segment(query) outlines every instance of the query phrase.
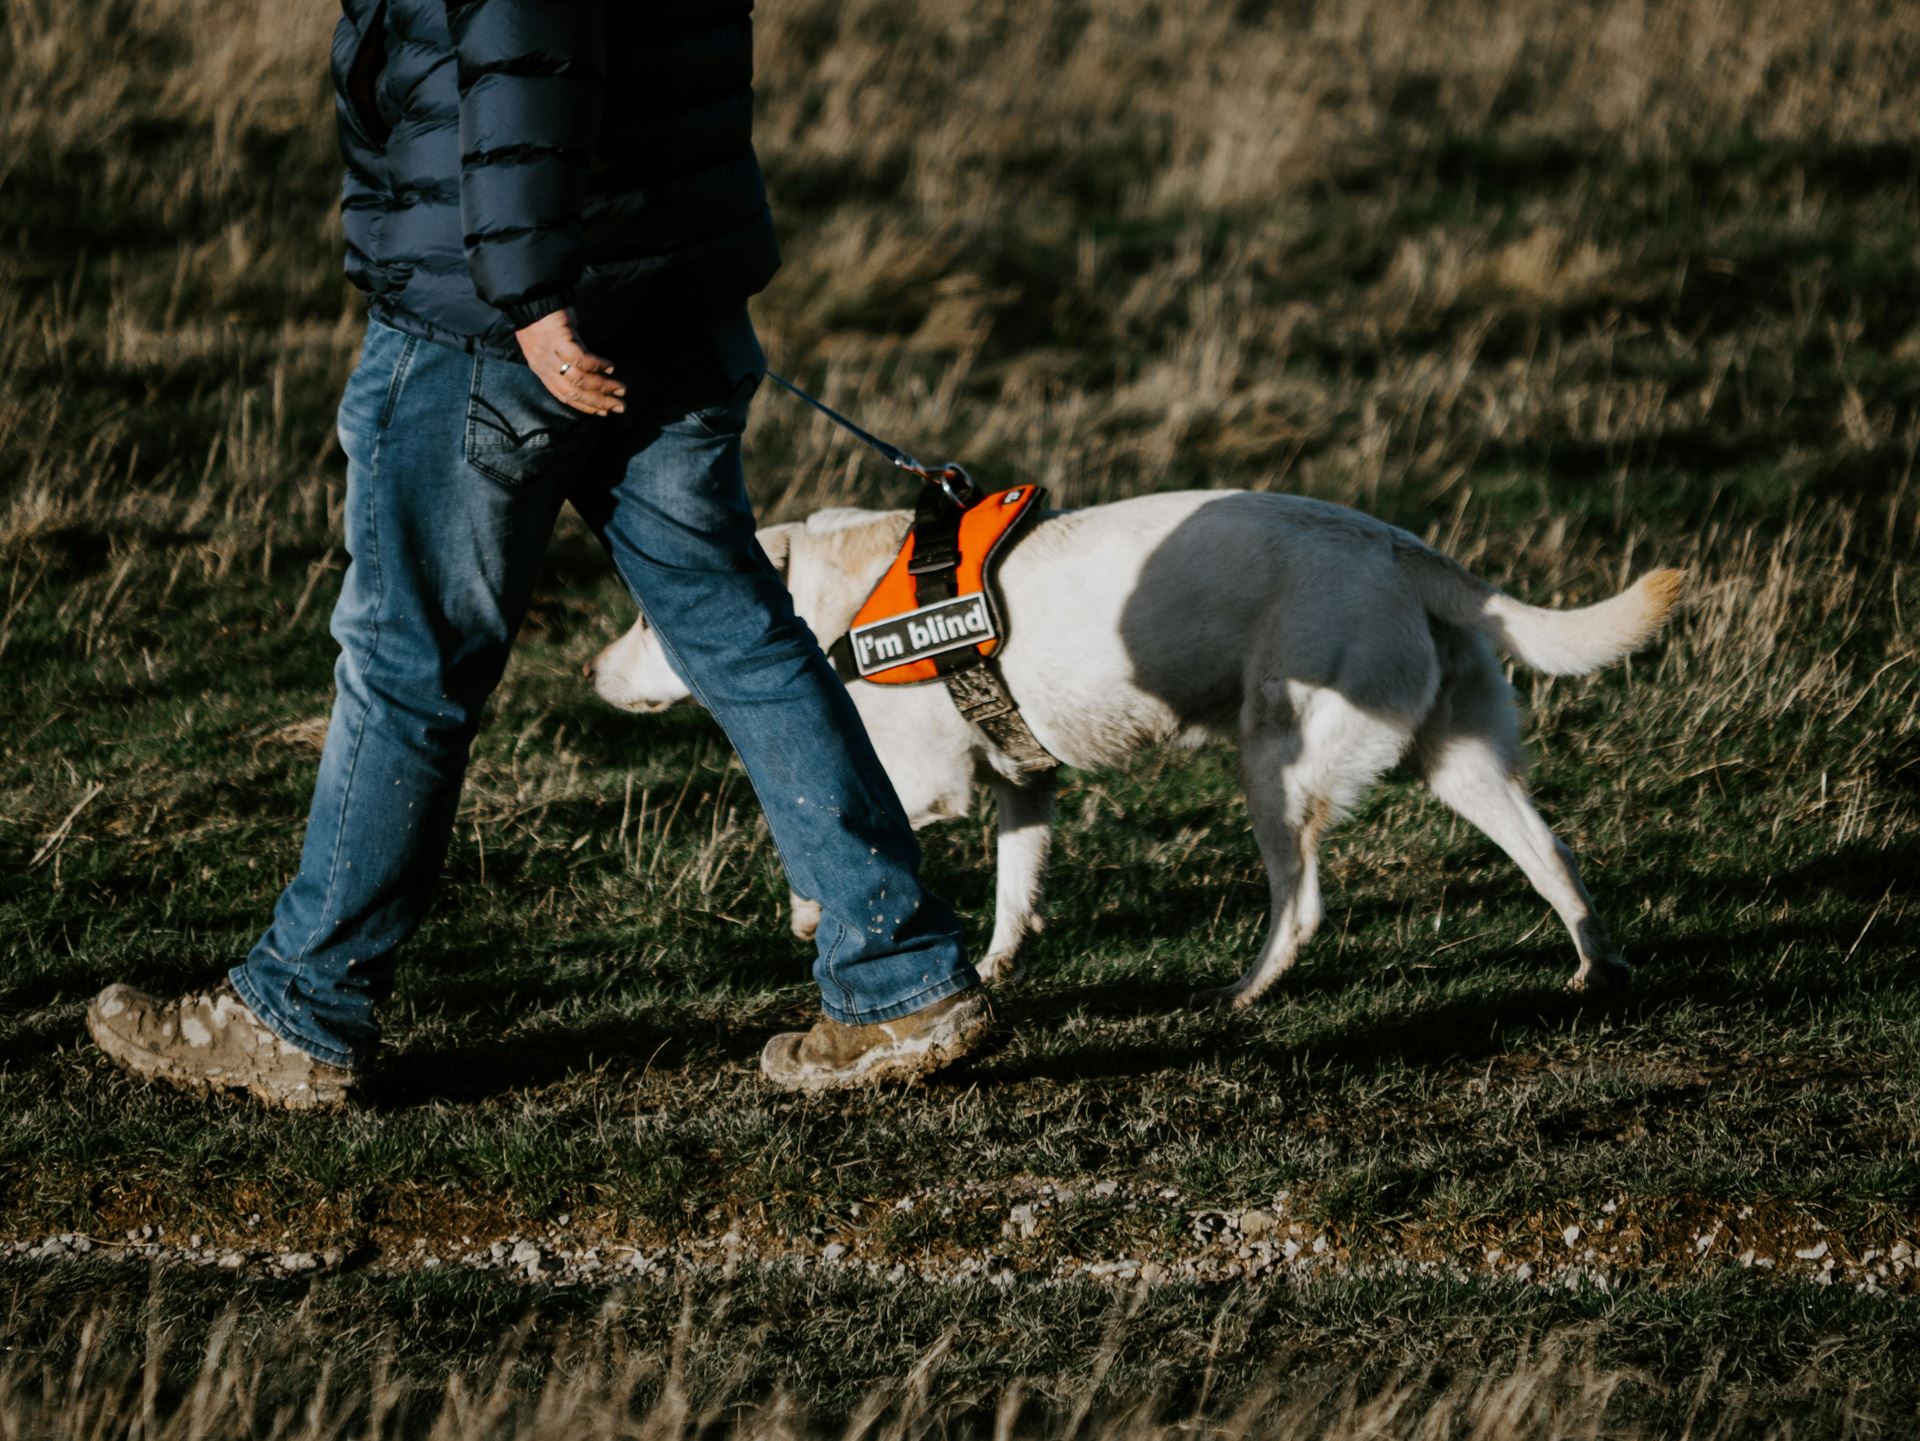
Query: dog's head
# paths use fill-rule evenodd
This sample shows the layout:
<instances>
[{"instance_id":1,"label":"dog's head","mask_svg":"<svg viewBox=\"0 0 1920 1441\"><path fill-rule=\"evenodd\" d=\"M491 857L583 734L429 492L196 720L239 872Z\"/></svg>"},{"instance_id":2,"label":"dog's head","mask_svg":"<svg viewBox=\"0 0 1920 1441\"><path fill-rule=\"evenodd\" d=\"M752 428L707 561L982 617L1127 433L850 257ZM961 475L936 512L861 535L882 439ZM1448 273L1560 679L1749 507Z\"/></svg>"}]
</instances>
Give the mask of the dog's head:
<instances>
[{"instance_id":1,"label":"dog's head","mask_svg":"<svg viewBox=\"0 0 1920 1441\"><path fill-rule=\"evenodd\" d=\"M611 705L637 713L655 713L692 698L692 692L681 677L643 612L630 630L587 662L584 670L596 694Z\"/></svg>"},{"instance_id":2,"label":"dog's head","mask_svg":"<svg viewBox=\"0 0 1920 1441\"><path fill-rule=\"evenodd\" d=\"M817 513L804 522L792 522L760 529L759 543L792 591L796 611L827 645L844 632L855 610L897 549L910 519L905 513L834 509ZM631 712L652 714L694 697L644 612L627 632L587 663L585 670L599 698Z\"/></svg>"}]
</instances>

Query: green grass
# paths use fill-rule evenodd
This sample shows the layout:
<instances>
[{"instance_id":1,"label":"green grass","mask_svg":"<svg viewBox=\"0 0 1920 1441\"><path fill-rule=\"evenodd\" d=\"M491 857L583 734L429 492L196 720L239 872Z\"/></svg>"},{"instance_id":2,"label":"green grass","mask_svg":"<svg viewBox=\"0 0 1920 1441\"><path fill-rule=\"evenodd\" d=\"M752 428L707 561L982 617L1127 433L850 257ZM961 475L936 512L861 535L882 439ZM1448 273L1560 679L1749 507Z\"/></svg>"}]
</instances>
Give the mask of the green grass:
<instances>
[{"instance_id":1,"label":"green grass","mask_svg":"<svg viewBox=\"0 0 1920 1441\"><path fill-rule=\"evenodd\" d=\"M75 19L17 6L0 73L14 88L0 230L0 1241L155 1226L222 1245L340 1247L379 1266L551 1227L572 1246L690 1247L739 1230L762 1261L848 1244L873 1275L742 1268L740 1309L694 1333L715 1366L763 1321L788 1339L742 1381L836 1413L950 1331L959 1389L1084 1372L1116 1293L1058 1273L1067 1260L1223 1258L1194 1237L1193 1213L1272 1207L1362 1266L1347 1279L1159 1288L1141 1306L1142 1359L1116 1368L1102 1397L1187 1394L1221 1324L1220 1384L1246 1387L1297 1348L1320 1367L1466 1366L1574 1332L1671 1422L1709 1359L1777 1414L1830 1430L1848 1384L1912 1405L1911 1304L1736 1267L1740 1248L1781 1259L1816 1234L1846 1263L1920 1233L1920 758L1915 631L1920 388L1912 17L1761 7L1735 43L1705 6L1598 8L1636 33L1652 89L1628 100L1605 26L1564 28L1553 6L1510 7L1512 49L1472 6L1392 9L1397 40L1249 6L1171 13L1115 0L1017 35L978 7L798 4L762 17L763 148L790 264L756 311L776 362L911 446L958 454L994 485L1041 481L1072 505L1179 486L1269 486L1356 504L1425 534L1528 599L1573 604L1654 563L1693 570L1688 608L1646 656L1579 682L1518 675L1539 794L1641 975L1630 998L1584 1004L1560 990L1572 950L1516 870L1403 776L1385 783L1328 846L1326 928L1272 1002L1231 1017L1188 1008L1191 992L1239 973L1264 934L1267 890L1225 750L1066 777L1048 916L996 1051L914 1093L804 1100L763 1090L752 1065L764 1038L809 1016L808 949L787 936L779 864L725 738L697 712L633 719L597 705L578 667L630 614L582 529L563 523L538 604L480 741L437 912L402 966L382 1104L352 1117L270 1117L124 1079L83 1043L82 1006L104 984L200 985L246 951L294 864L329 689L342 465L329 427L359 328L338 276L318 4L290 28L241 0L196 0L185 19L117 3ZM537 1337L602 1305L475 1275L375 1274L299 1282L157 1278L152 1294L193 1348L229 1301L263 1337L300 1303L318 1308L362 1360L397 1346L432 1389L533 1306ZM755 409L748 464L765 515L901 500L895 482L801 408L770 394ZM29 1350L92 1305L132 1336L148 1283L124 1270L6 1263ZM1563 1227L1603 1220L1621 1291L1565 1293L1488 1278L1480 1257L1564 1261ZM984 934L992 897L989 822L975 817L927 833L928 873ZM992 1254L1002 1286L926 1285L914 1269ZM1083 1192L1105 1180L1129 1190L1009 1222L1044 1182ZM612 1308L649 1337L679 1302L643 1288ZM1433 1277L1384 1279L1395 1257L1434 1260ZM941 64L956 88L903 82Z\"/></svg>"}]
</instances>

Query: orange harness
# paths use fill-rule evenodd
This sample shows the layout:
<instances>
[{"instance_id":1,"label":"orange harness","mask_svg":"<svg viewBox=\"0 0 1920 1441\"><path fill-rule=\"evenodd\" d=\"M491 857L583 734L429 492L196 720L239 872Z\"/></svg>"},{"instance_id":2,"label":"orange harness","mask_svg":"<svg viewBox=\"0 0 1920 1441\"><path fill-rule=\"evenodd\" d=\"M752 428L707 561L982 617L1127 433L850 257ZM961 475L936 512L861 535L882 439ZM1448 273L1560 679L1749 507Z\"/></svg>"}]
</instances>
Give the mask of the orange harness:
<instances>
[{"instance_id":1,"label":"orange harness","mask_svg":"<svg viewBox=\"0 0 1920 1441\"><path fill-rule=\"evenodd\" d=\"M965 651L983 658L992 656L1002 644L1002 621L988 575L1003 546L1033 511L1043 492L1029 485L986 496L960 514L950 557L939 537L917 522L889 567L854 617L847 641L853 670L859 678L878 684L912 684L935 680L957 668L956 662L973 663Z\"/></svg>"},{"instance_id":2,"label":"orange harness","mask_svg":"<svg viewBox=\"0 0 1920 1441\"><path fill-rule=\"evenodd\" d=\"M994 584L995 563L1045 500L1042 487L1022 486L981 497L962 507L942 485L930 481L922 492L913 525L896 556L856 614L848 632L829 651L843 678L885 685L945 682L963 716L988 735L1025 775L1038 776L1059 764L1032 735L993 661L1006 636Z\"/></svg>"}]
</instances>

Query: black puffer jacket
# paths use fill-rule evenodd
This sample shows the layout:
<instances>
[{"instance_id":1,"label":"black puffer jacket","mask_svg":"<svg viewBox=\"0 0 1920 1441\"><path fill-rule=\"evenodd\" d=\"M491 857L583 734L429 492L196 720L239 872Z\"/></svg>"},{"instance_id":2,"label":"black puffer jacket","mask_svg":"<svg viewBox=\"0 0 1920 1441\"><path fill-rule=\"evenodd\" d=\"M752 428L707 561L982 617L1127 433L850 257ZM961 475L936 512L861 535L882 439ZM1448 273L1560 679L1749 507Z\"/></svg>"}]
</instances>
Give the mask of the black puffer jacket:
<instances>
[{"instance_id":1,"label":"black puffer jacket","mask_svg":"<svg viewBox=\"0 0 1920 1441\"><path fill-rule=\"evenodd\" d=\"M347 167L343 204L350 279L370 293L373 316L410 333L519 360L514 330L560 307L575 305L587 343L619 351L665 321L717 315L764 287L779 264L762 178L751 142L751 0L345 0L332 55L341 144Z\"/></svg>"}]
</instances>

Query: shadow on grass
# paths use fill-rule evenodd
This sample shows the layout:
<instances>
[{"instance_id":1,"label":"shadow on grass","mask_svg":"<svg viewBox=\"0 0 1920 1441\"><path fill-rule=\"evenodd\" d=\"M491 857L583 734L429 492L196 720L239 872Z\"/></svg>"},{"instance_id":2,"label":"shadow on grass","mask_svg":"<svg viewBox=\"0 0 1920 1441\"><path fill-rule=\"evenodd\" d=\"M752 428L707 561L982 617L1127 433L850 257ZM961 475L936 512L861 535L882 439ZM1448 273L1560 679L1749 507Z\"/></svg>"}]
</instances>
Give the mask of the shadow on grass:
<instances>
[{"instance_id":1,"label":"shadow on grass","mask_svg":"<svg viewBox=\"0 0 1920 1441\"><path fill-rule=\"evenodd\" d=\"M998 1049L933 1079L935 1088L1136 1078L1203 1065L1257 1065L1279 1072L1333 1068L1364 1074L1481 1064L1541 1038L1570 1035L1604 1017L1636 1024L1686 1001L1784 1014L1808 1004L1809 988L1798 973L1757 981L1736 965L1757 946L1830 939L1828 928L1810 925L1645 946L1636 989L1624 995L1578 996L1559 983L1517 985L1500 994L1457 995L1389 1017L1351 1004L1365 974L1349 968L1316 972L1307 964L1285 983L1288 994L1351 1020L1330 1019L1307 1041L1277 1033L1262 1011L1195 1013L1191 980L1164 978L1125 980L1025 999L1017 990L996 999L1008 1032L1048 1033L1076 1015L1121 1022L1171 1017L1176 1029L1106 1026L1065 1053L1011 1061ZM780 1011L755 1024L726 1024L707 1014L663 1008L642 1018L554 1028L475 1044L409 1050L393 1058L383 1074L382 1100L395 1108L433 1100L472 1102L554 1084L591 1071L626 1080L650 1073L750 1064L770 1035L796 1022ZM1920 987L1920 956L1879 977L1885 987ZM1541 946L1515 959L1541 958L1542 968L1561 961L1558 949Z\"/></svg>"},{"instance_id":2,"label":"shadow on grass","mask_svg":"<svg viewBox=\"0 0 1920 1441\"><path fill-rule=\"evenodd\" d=\"M1277 1033L1259 1010L1219 1012L1216 1024L1172 1036L1110 1028L1064 1055L1045 1055L1015 1063L990 1055L956 1081L1046 1079L1061 1081L1131 1077L1204 1065L1256 1063L1281 1071L1335 1067L1362 1074L1477 1063L1506 1053L1530 1038L1568 1035L1605 1017L1637 1024L1685 1002L1782 1015L1807 1007L1811 994L1804 974L1789 972L1758 979L1738 965L1757 949L1831 942L1831 927L1809 924L1641 945L1634 988L1621 995L1576 996L1559 983L1518 985L1502 993L1453 996L1389 1017L1368 1008L1346 1021L1360 975L1351 968L1316 972L1309 957L1283 984L1284 994L1324 1007L1330 1018L1308 1041ZM1098 985L1028 1001L1010 997L1000 1005L1010 1029L1052 1030L1075 1014L1134 1019L1178 1013L1192 1004L1195 988L1188 980L1154 978ZM1876 975L1878 989L1920 987L1920 955L1908 954ZM1547 947L1513 953L1517 962L1539 953L1545 968Z\"/></svg>"},{"instance_id":3,"label":"shadow on grass","mask_svg":"<svg viewBox=\"0 0 1920 1441\"><path fill-rule=\"evenodd\" d=\"M715 1069L754 1060L770 1035L789 1026L783 1021L732 1027L683 1013L663 1010L646 1018L555 1027L530 1035L520 1034L495 1041L411 1049L396 1054L382 1066L378 1095L381 1106L396 1109L432 1101L474 1103L522 1090L534 1090L596 1071L620 1079L634 1079L652 1072L676 1072L691 1065Z\"/></svg>"}]
</instances>

